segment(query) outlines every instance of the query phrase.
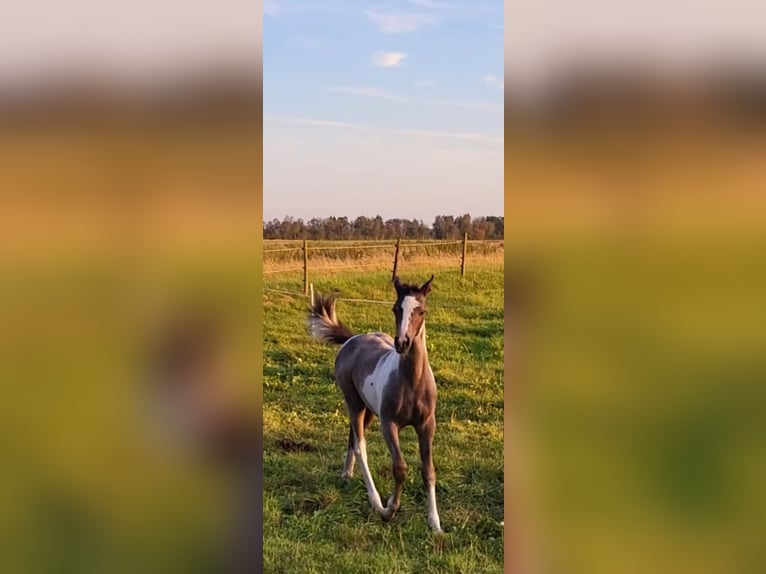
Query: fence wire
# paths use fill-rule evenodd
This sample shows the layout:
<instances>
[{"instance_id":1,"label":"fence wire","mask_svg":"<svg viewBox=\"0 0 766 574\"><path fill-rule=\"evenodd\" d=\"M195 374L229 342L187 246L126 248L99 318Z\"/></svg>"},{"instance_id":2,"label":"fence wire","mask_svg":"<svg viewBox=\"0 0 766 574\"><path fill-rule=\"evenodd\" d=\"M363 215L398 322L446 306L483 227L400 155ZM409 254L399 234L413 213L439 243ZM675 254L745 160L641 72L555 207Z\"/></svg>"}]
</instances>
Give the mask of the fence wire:
<instances>
[{"instance_id":1,"label":"fence wire","mask_svg":"<svg viewBox=\"0 0 766 574\"><path fill-rule=\"evenodd\" d=\"M269 253L281 252L292 251L298 251L302 250L302 246L296 246L294 247L278 248L262 250L264 254Z\"/></svg>"},{"instance_id":2,"label":"fence wire","mask_svg":"<svg viewBox=\"0 0 766 574\"><path fill-rule=\"evenodd\" d=\"M498 305L471 305L453 304L449 305L439 304L437 309L457 309L472 310L476 309L491 310L499 310L504 308L504 304ZM335 297L337 301L360 303L378 304L391 306L393 302L389 300L388 301L360 298ZM290 296L296 299L310 299L310 295L304 295L304 293L264 287L264 292L272 292Z\"/></svg>"},{"instance_id":3,"label":"fence wire","mask_svg":"<svg viewBox=\"0 0 766 574\"><path fill-rule=\"evenodd\" d=\"M371 245L356 245L334 246L316 246L308 245L307 248L309 251L314 250L347 250L352 249L356 250L375 249L391 249L395 247L395 243L385 243L387 244ZM302 250L302 246L300 249Z\"/></svg>"},{"instance_id":4,"label":"fence wire","mask_svg":"<svg viewBox=\"0 0 766 574\"><path fill-rule=\"evenodd\" d=\"M303 267L296 267L294 268L283 269L269 270L265 270L264 269L263 274L267 274L282 273L298 271L303 271Z\"/></svg>"}]
</instances>

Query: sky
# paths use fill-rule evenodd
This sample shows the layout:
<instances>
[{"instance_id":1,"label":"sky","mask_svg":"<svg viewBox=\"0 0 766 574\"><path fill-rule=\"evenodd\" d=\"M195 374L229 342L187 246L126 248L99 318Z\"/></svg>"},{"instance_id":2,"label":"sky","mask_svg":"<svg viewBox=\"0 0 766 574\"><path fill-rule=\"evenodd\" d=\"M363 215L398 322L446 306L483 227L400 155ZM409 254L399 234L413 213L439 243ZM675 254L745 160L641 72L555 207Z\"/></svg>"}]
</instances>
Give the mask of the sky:
<instances>
[{"instance_id":1,"label":"sky","mask_svg":"<svg viewBox=\"0 0 766 574\"><path fill-rule=\"evenodd\" d=\"M505 90L533 88L570 56L586 54L601 60L641 55L675 69L722 56L736 62L750 60L765 64L764 3L753 0L720 0L702 5L691 0L534 0L504 3L499 0L218 0L30 0L10 3L0 26L0 91L14 84L85 68L124 83L164 83L190 68L235 62L258 74L263 66L264 96L264 218L376 215L430 220L437 214L497 215L503 212L503 95Z\"/></svg>"},{"instance_id":2,"label":"sky","mask_svg":"<svg viewBox=\"0 0 766 574\"><path fill-rule=\"evenodd\" d=\"M403 0L393 2L295 1L264 1L263 48L264 136L264 219L345 216L353 218L361 215L416 219L431 223L437 214L503 215L503 1Z\"/></svg>"}]
</instances>

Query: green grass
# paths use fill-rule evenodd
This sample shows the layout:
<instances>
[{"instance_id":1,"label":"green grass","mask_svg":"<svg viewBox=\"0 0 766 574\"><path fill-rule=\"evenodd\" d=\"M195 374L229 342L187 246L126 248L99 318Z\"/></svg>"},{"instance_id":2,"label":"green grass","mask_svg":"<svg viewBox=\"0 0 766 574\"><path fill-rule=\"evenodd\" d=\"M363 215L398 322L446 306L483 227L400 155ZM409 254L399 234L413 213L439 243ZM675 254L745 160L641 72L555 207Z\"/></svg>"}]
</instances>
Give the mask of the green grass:
<instances>
[{"instance_id":1,"label":"green grass","mask_svg":"<svg viewBox=\"0 0 766 574\"><path fill-rule=\"evenodd\" d=\"M4 263L0 277L0 309L6 327L0 335L0 378L4 382L0 417L0 571L11 573L203 573L220 571L233 493L225 477L168 447L157 427L148 426L138 362L140 348L146 344L144 294L163 305L201 298L235 309L245 327L248 348L256 345L261 333L251 318L262 302L252 292L260 274L248 256L205 260L199 257L129 266L119 257L76 258L66 253L54 260ZM248 380L259 381L258 360L245 365Z\"/></svg>"},{"instance_id":2,"label":"green grass","mask_svg":"<svg viewBox=\"0 0 766 574\"><path fill-rule=\"evenodd\" d=\"M538 463L533 482L537 497L536 509L547 571L572 574L764 572L765 560L766 505L764 451L766 439L763 410L766 398L766 305L766 253L764 236L740 238L699 234L695 237L630 240L616 236L609 241L577 241L513 255L505 270L509 278L534 268L538 296L525 333L525 377L513 409L527 420L527 448Z\"/></svg>"},{"instance_id":3,"label":"green grass","mask_svg":"<svg viewBox=\"0 0 766 574\"><path fill-rule=\"evenodd\" d=\"M765 404L766 242L762 236L737 240L711 236L705 240L642 242L573 241L509 256L505 274L511 278L529 269L537 273L537 304L523 338L528 377L516 389L513 412L529 422L526 447L539 462L532 490L518 493L525 504L535 497L536 525L549 572L572 574L764 572L766 519ZM135 350L140 341L129 300L146 290L174 300L203 293L243 318L248 348L257 348L261 325L247 320L261 304L260 273L251 256L203 260L196 253L183 260L127 268L121 259L75 261L62 255L48 262L4 263L0 277L0 306L5 328L0 331L0 457L0 572L218 573L229 494L221 481L191 465L168 460L135 416ZM361 478L342 487L340 477L346 441L346 412L331 375L334 348L310 341L305 330L304 300L266 291L264 346L264 511L266 572L502 572L503 549L503 363L502 268L470 265L464 288L453 263L435 268L402 266L403 279L421 281L436 272L429 314L430 358L441 389L434 449L440 513L446 533L442 540L429 533L414 432L406 429L401 439L410 470L399 515L388 525L372 513ZM339 289L344 297L392 300L387 261L378 273L316 272L311 278L317 290ZM340 316L356 331L394 327L389 305L339 303ZM377 425L369 432L369 462L383 497L392 487L389 458ZM267 276L267 287L299 291L300 273ZM275 443L284 438L307 443L317 450L284 454Z\"/></svg>"},{"instance_id":4,"label":"green grass","mask_svg":"<svg viewBox=\"0 0 766 574\"><path fill-rule=\"evenodd\" d=\"M306 299L267 291L264 298L264 524L265 546L264 571L268 573L437 573L502 572L503 548L503 436L503 275L502 260L493 265L473 266L463 283L456 268L435 270L434 290L429 299L428 335L429 357L439 389L434 456L437 478L437 498L445 536L433 536L426 522L426 502L414 429L402 431L402 451L410 467L400 509L392 522L386 524L372 511L359 472L351 483L343 486L340 479L348 432L348 419L341 394L334 383L332 369L337 348L311 340L306 329ZM338 302L338 314L355 332L392 331L392 289L388 270L372 272L317 275L312 280L318 293L338 290L342 297L382 300L385 304ZM380 496L387 498L393 485L390 458L376 420L368 432L368 460ZM267 288L296 291L295 278L273 275L267 278ZM305 443L313 449L307 452L284 452L277 443L284 438ZM424 268L416 274L402 271L402 280L425 281L432 271Z\"/></svg>"}]
</instances>

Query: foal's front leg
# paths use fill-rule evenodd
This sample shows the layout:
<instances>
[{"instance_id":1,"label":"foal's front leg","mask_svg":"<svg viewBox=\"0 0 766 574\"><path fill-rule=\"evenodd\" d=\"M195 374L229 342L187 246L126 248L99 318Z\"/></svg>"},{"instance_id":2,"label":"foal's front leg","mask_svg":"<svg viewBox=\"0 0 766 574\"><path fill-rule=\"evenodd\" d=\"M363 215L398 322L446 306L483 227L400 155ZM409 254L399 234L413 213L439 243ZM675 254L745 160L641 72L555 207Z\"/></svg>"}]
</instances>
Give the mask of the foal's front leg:
<instances>
[{"instance_id":1,"label":"foal's front leg","mask_svg":"<svg viewBox=\"0 0 766 574\"><path fill-rule=\"evenodd\" d=\"M392 471L395 481L395 489L388 501L387 505L382 514L383 520L390 520L393 516L400 506L400 498L407 472L407 465L400 450L399 435L399 428L394 422L381 420L382 433L387 444L392 458Z\"/></svg>"},{"instance_id":2,"label":"foal's front leg","mask_svg":"<svg viewBox=\"0 0 766 574\"><path fill-rule=\"evenodd\" d=\"M428 504L428 523L435 533L442 533L439 515L437 509L435 491L435 484L436 480L432 457L432 444L436 423L433 414L421 427L416 429L418 435L422 466L422 477L427 492Z\"/></svg>"}]
</instances>

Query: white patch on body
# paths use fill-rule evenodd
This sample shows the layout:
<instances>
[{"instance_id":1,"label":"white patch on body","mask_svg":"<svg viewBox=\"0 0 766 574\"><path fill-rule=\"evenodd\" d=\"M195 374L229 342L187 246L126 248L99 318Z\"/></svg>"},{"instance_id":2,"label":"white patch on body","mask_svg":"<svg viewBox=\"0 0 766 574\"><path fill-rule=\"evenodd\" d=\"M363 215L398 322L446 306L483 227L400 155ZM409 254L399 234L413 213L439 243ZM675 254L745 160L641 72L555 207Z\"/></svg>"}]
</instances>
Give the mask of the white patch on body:
<instances>
[{"instance_id":1,"label":"white patch on body","mask_svg":"<svg viewBox=\"0 0 766 574\"><path fill-rule=\"evenodd\" d=\"M397 337L402 340L406 335L408 329L412 314L421 305L415 296L406 296L402 301L402 320Z\"/></svg>"},{"instance_id":2,"label":"white patch on body","mask_svg":"<svg viewBox=\"0 0 766 574\"><path fill-rule=\"evenodd\" d=\"M392 350L381 357L374 370L371 374L364 379L361 391L361 395L366 405L377 415L379 415L384 391L390 378L391 373L398 369L399 361L400 357L396 351Z\"/></svg>"}]
</instances>

